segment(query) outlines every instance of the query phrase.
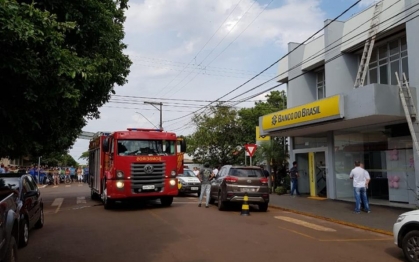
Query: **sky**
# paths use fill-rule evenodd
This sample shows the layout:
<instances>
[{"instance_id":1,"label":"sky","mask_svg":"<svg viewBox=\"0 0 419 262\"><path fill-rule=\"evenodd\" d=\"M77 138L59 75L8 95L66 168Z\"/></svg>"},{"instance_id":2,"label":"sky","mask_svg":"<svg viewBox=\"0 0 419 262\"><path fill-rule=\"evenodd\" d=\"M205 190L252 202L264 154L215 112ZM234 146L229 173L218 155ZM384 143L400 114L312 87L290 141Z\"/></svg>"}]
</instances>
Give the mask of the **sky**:
<instances>
[{"instance_id":1,"label":"sky","mask_svg":"<svg viewBox=\"0 0 419 262\"><path fill-rule=\"evenodd\" d=\"M278 69L277 63L256 78L233 92L232 91L275 62L288 52L287 45L290 41L300 43L322 28L326 19L333 19L355 2L355 0L130 0L126 15L124 43L129 47L123 52L128 55L133 63L128 78L128 83L114 88L115 92L110 101L100 108L100 119L89 120L83 131L92 132L125 130L130 127L143 128L158 128L160 124L160 108L144 102L162 103L162 121L164 130L174 132L178 135L189 135L195 131L191 120L194 112L214 100L245 101L240 103L234 103L237 108L253 107L255 101L264 101L266 93L247 99L277 84L274 80L252 91L250 89L267 80L274 78ZM86 164L79 156L88 149L89 140L77 139L70 151L70 155L81 164ZM363 0L338 20L344 21L377 1L371 0ZM283 85L272 90L284 91L287 86Z\"/></svg>"}]
</instances>

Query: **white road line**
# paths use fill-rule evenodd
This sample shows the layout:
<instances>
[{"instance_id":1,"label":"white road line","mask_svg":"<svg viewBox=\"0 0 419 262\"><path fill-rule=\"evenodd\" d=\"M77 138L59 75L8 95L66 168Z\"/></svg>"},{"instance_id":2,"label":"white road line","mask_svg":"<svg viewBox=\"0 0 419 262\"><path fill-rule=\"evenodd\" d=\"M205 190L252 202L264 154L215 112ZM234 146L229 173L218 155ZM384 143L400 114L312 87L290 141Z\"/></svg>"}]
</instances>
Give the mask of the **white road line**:
<instances>
[{"instance_id":1,"label":"white road line","mask_svg":"<svg viewBox=\"0 0 419 262\"><path fill-rule=\"evenodd\" d=\"M85 197L77 197L77 204L83 204L81 203L85 204L86 202Z\"/></svg>"},{"instance_id":2,"label":"white road line","mask_svg":"<svg viewBox=\"0 0 419 262\"><path fill-rule=\"evenodd\" d=\"M57 206L55 213L59 213L58 212L63 202L64 198L55 198L52 204L50 205L54 207L55 206Z\"/></svg>"},{"instance_id":3,"label":"white road line","mask_svg":"<svg viewBox=\"0 0 419 262\"><path fill-rule=\"evenodd\" d=\"M275 218L281 220L299 225L309 228L319 231L330 232L336 232L336 230L334 229L325 227L311 223L306 222L304 221L289 217L281 216L275 216Z\"/></svg>"},{"instance_id":4,"label":"white road line","mask_svg":"<svg viewBox=\"0 0 419 262\"><path fill-rule=\"evenodd\" d=\"M59 186L56 185L54 186L53 187L53 188L57 188Z\"/></svg>"},{"instance_id":5,"label":"white road line","mask_svg":"<svg viewBox=\"0 0 419 262\"><path fill-rule=\"evenodd\" d=\"M65 185L65 187L71 187L71 185Z\"/></svg>"}]
</instances>

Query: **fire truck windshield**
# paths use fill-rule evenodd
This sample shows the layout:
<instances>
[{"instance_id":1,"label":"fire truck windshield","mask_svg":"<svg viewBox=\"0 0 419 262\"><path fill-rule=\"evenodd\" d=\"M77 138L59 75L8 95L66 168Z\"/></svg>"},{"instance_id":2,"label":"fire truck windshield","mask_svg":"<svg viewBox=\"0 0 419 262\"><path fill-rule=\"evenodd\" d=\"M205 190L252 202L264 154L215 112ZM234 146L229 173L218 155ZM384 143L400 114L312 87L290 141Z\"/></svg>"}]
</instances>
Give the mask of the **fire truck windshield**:
<instances>
[{"instance_id":1,"label":"fire truck windshield","mask_svg":"<svg viewBox=\"0 0 419 262\"><path fill-rule=\"evenodd\" d=\"M144 155L174 155L176 152L175 147L176 149L176 141L162 140L117 140L117 154L121 156Z\"/></svg>"}]
</instances>

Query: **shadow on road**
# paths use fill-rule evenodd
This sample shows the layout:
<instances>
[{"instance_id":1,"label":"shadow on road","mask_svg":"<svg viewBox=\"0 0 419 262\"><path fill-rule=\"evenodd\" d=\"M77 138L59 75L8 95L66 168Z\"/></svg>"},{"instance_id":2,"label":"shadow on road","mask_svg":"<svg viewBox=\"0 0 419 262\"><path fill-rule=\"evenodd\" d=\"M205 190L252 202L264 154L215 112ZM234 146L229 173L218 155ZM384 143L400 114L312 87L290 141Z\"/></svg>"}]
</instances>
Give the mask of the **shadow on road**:
<instances>
[{"instance_id":1,"label":"shadow on road","mask_svg":"<svg viewBox=\"0 0 419 262\"><path fill-rule=\"evenodd\" d=\"M400 261L407 261L404 256L402 249L399 248L395 246L395 247L385 249L385 253L386 253L392 257L393 257L399 260Z\"/></svg>"}]
</instances>

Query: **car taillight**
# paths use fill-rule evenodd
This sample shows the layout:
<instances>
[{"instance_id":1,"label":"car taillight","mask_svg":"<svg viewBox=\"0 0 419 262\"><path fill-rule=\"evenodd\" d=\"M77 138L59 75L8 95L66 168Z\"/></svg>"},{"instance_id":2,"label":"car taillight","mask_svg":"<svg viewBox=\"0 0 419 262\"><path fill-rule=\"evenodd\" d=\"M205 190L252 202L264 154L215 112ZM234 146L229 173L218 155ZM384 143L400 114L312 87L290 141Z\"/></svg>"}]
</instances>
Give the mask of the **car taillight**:
<instances>
[{"instance_id":1,"label":"car taillight","mask_svg":"<svg viewBox=\"0 0 419 262\"><path fill-rule=\"evenodd\" d=\"M238 182L238 178L234 177L227 176L225 179L226 183L237 183Z\"/></svg>"},{"instance_id":2,"label":"car taillight","mask_svg":"<svg viewBox=\"0 0 419 262\"><path fill-rule=\"evenodd\" d=\"M261 178L260 181L262 184L267 184L268 182L268 178Z\"/></svg>"}]
</instances>

